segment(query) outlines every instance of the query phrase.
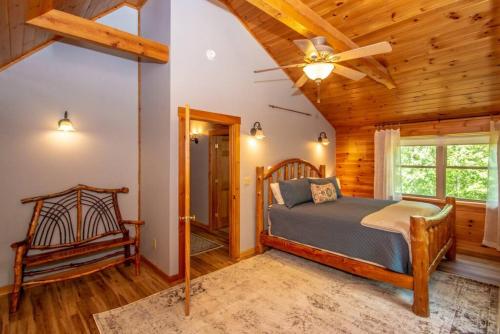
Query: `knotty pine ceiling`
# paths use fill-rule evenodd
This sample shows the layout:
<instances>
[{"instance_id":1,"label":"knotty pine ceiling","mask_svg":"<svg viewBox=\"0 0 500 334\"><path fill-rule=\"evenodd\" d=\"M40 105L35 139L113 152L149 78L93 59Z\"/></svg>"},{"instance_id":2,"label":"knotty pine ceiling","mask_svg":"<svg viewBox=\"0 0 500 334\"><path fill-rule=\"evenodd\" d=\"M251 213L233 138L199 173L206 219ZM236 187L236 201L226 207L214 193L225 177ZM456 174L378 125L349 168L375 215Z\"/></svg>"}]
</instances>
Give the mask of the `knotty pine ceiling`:
<instances>
[{"instance_id":1,"label":"knotty pine ceiling","mask_svg":"<svg viewBox=\"0 0 500 334\"><path fill-rule=\"evenodd\" d=\"M24 23L29 13L36 13L45 0L0 0L0 70L12 63L36 50L54 39L55 35L44 30L29 26ZM143 5L146 0L53 0L53 4L54 8L89 19L95 19L125 4L135 7L139 7Z\"/></svg>"},{"instance_id":2,"label":"knotty pine ceiling","mask_svg":"<svg viewBox=\"0 0 500 334\"><path fill-rule=\"evenodd\" d=\"M321 104L315 103L316 91L315 84L309 81L301 90L335 127L345 127L417 120L432 120L500 113L500 76L499 45L500 3L495 0L369 0L302 0L310 7L360 46L387 40L393 45L393 53L374 57L385 65L397 85L391 90L367 77L357 82L333 74L321 84ZM302 55L292 42L303 37L283 24L243 0L228 0L229 8L236 14L251 33L280 65L302 62ZM295 81L302 75L301 69L289 69L285 72ZM256 79L274 78L272 73L256 75Z\"/></svg>"}]
</instances>

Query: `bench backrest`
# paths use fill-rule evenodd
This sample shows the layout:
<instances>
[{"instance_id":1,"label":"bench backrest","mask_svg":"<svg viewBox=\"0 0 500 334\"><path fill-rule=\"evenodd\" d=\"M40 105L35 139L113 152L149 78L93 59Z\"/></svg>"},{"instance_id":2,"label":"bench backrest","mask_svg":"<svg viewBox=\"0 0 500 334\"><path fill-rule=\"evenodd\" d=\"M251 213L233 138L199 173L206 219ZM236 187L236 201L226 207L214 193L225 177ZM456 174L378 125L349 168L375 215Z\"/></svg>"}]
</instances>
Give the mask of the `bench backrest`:
<instances>
[{"instance_id":1,"label":"bench backrest","mask_svg":"<svg viewBox=\"0 0 500 334\"><path fill-rule=\"evenodd\" d=\"M62 192L30 198L22 199L23 204L36 202L26 239L30 249L48 249L73 246L107 236L128 232L123 225L117 198L117 193L128 193L128 188L112 189L97 188L84 185L79 185Z\"/></svg>"}]
</instances>

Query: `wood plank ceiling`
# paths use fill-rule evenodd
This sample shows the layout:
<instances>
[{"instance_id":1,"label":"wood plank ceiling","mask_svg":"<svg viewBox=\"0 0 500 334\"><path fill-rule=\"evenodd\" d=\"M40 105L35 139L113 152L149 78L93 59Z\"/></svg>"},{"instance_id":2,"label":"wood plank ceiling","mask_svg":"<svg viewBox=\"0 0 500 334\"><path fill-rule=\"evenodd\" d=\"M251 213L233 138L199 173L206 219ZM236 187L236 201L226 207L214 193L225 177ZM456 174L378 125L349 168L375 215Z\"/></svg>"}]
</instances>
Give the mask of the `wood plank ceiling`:
<instances>
[{"instance_id":1,"label":"wood plank ceiling","mask_svg":"<svg viewBox=\"0 0 500 334\"><path fill-rule=\"evenodd\" d=\"M432 120L500 113L500 73L499 44L500 4L494 0L369 0L302 0L307 5L360 46L387 40L393 45L393 53L375 57L378 61L386 66L396 85L395 89L390 90L367 77L357 82L333 74L322 83L322 104L315 104L316 91L315 84L310 81L302 88L303 93L309 98L335 127L345 127L417 120ZM230 9L236 14L251 33L280 65L302 62L302 54L291 41L303 37L282 23L261 11L244 0L227 0ZM295 81L302 75L301 69L287 69L286 73ZM259 79L273 78L272 74L259 74Z\"/></svg>"},{"instance_id":2,"label":"wood plank ceiling","mask_svg":"<svg viewBox=\"0 0 500 334\"><path fill-rule=\"evenodd\" d=\"M37 11L47 0L0 0L0 70L45 45L56 38L54 34L35 27L30 26L24 23L31 16L36 16ZM146 1L142 0L52 0L54 8L65 12L89 19L96 19L125 4L135 7L140 7Z\"/></svg>"}]
</instances>

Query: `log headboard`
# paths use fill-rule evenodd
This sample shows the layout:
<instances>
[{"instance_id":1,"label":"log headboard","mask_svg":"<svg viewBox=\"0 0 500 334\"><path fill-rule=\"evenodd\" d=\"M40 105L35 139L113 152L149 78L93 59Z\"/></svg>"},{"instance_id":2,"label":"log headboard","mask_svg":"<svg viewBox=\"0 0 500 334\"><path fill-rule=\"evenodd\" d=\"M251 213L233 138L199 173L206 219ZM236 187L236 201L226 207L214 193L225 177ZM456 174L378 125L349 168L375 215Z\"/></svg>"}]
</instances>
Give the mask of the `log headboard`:
<instances>
[{"instance_id":1,"label":"log headboard","mask_svg":"<svg viewBox=\"0 0 500 334\"><path fill-rule=\"evenodd\" d=\"M284 160L270 167L265 171L263 166L256 167L256 250L255 248L256 253L262 253L263 250L263 246L260 239L261 235L264 230L264 199L267 198L267 204L271 205L273 201L273 197L270 184L274 182L296 178L311 177L325 177L326 171L326 165L320 165L319 168L304 160L296 158L289 159ZM265 189L267 189L267 193L265 193Z\"/></svg>"}]
</instances>

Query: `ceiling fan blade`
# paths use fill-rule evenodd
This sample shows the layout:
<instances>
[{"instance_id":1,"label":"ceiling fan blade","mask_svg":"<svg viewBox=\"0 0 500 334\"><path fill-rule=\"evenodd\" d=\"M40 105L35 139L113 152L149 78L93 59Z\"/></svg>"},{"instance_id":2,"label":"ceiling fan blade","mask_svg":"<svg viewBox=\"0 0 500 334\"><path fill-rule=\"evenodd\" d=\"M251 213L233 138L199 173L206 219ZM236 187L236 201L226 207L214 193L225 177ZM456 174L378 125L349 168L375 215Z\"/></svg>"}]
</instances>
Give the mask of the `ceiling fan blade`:
<instances>
[{"instance_id":1,"label":"ceiling fan blade","mask_svg":"<svg viewBox=\"0 0 500 334\"><path fill-rule=\"evenodd\" d=\"M296 88L300 88L307 82L308 78L304 73L299 79L295 82L293 87Z\"/></svg>"},{"instance_id":2,"label":"ceiling fan blade","mask_svg":"<svg viewBox=\"0 0 500 334\"><path fill-rule=\"evenodd\" d=\"M298 39L300 40L295 40L293 41L295 44L307 57L312 58L316 58L319 54L314 44L308 39Z\"/></svg>"},{"instance_id":3,"label":"ceiling fan blade","mask_svg":"<svg viewBox=\"0 0 500 334\"><path fill-rule=\"evenodd\" d=\"M352 69L348 67L343 66L339 64L335 64L335 69L334 67L333 73L337 74L356 81L361 79L365 77L366 75L367 74Z\"/></svg>"},{"instance_id":4,"label":"ceiling fan blade","mask_svg":"<svg viewBox=\"0 0 500 334\"><path fill-rule=\"evenodd\" d=\"M261 73L275 70L291 68L298 68L303 67L308 64L304 63L301 63L299 64L295 64L287 65L271 68L264 69L258 70L254 70L254 73Z\"/></svg>"},{"instance_id":5,"label":"ceiling fan blade","mask_svg":"<svg viewBox=\"0 0 500 334\"><path fill-rule=\"evenodd\" d=\"M380 54L391 52L393 50L389 42L385 42L378 43L362 47L340 53L334 55L334 59L336 62L340 62L348 60Z\"/></svg>"}]
</instances>

